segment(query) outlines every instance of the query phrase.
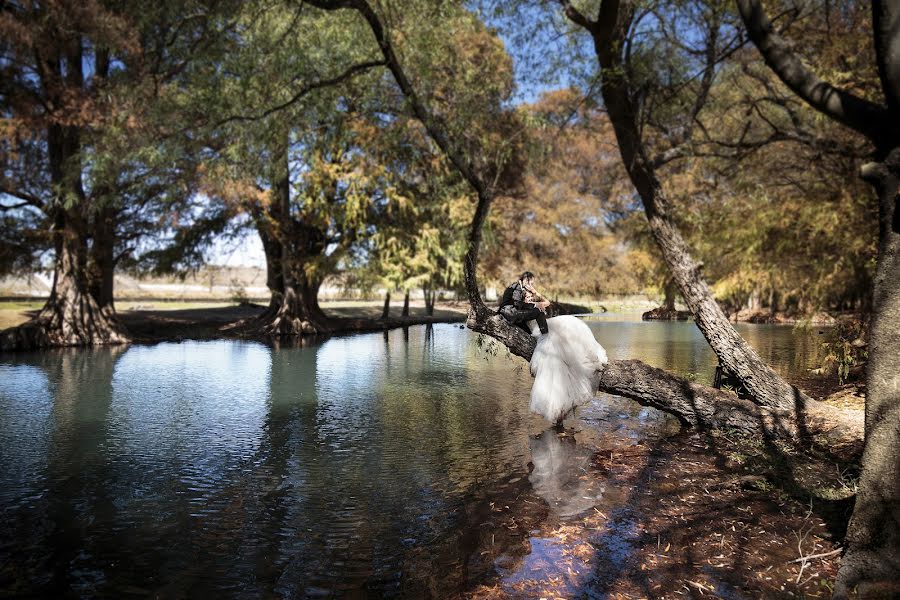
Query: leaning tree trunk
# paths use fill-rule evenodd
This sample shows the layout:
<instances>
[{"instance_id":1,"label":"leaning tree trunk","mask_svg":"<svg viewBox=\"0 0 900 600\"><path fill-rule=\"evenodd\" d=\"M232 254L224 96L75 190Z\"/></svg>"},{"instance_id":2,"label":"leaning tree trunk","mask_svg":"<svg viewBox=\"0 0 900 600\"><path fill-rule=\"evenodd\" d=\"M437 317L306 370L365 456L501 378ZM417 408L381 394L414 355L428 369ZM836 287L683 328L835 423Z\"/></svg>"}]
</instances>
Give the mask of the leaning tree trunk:
<instances>
[{"instance_id":1,"label":"leaning tree trunk","mask_svg":"<svg viewBox=\"0 0 900 600\"><path fill-rule=\"evenodd\" d=\"M591 30L601 71L603 97L626 170L642 202L651 232L677 285L699 328L722 364L739 378L756 401L767 408L789 413L793 410L798 419L815 402L776 374L735 330L715 299L701 272L702 266L694 260L672 217L672 208L655 173L655 169L646 156L638 124L638 112L634 100L634 92L629 88L622 56L624 41L630 18L620 14L615 3L604 2L599 21Z\"/></svg>"},{"instance_id":2,"label":"leaning tree trunk","mask_svg":"<svg viewBox=\"0 0 900 600\"><path fill-rule=\"evenodd\" d=\"M791 440L802 445L814 444L838 460L847 462L862 451L863 423L858 411L843 411L818 402L798 420L793 412L769 409L721 390L691 382L636 360L611 360L603 371L598 391L629 398L641 404L667 412L677 417L683 424L702 429L723 429L738 432L748 436ZM535 339L500 316L487 314L477 317L473 310L466 325L477 332L495 338L506 346L510 352L529 361L536 345Z\"/></svg>"},{"instance_id":3,"label":"leaning tree trunk","mask_svg":"<svg viewBox=\"0 0 900 600\"><path fill-rule=\"evenodd\" d=\"M834 409L816 403L798 415L793 404L785 412L738 399L730 394L688 382L637 361L611 361L602 375L600 390L634 399L639 402L671 412L684 422L699 426L732 426L753 435L774 435L806 441L820 436L824 439L831 437L832 441L824 443L845 456L851 455L862 437L862 424ZM391 72L417 117L431 137L477 194L477 204L470 227L467 252L464 259L465 286L470 304L467 327L495 338L517 355L530 359L536 342L532 337L507 322L484 304L479 291L476 270L482 229L493 198L493 189L482 180L439 122L433 118L412 87L394 53L389 39L377 15L365 0L351 0L336 4L322 0L307 0L313 5L329 10L349 7L359 12L367 20ZM697 270L692 260L687 266Z\"/></svg>"},{"instance_id":4,"label":"leaning tree trunk","mask_svg":"<svg viewBox=\"0 0 900 600\"><path fill-rule=\"evenodd\" d=\"M897 470L900 453L900 206L900 148L895 148L883 164L867 166L862 175L876 186L879 198L880 214L879 249L873 297L873 314L870 330L865 416L865 445L861 463L862 469L854 509L847 532L848 551L842 559L835 590L835 598L845 598L854 587L861 584L893 586L893 593L900 593L900 475ZM890 590L883 590L884 597L888 597Z\"/></svg>"}]
</instances>

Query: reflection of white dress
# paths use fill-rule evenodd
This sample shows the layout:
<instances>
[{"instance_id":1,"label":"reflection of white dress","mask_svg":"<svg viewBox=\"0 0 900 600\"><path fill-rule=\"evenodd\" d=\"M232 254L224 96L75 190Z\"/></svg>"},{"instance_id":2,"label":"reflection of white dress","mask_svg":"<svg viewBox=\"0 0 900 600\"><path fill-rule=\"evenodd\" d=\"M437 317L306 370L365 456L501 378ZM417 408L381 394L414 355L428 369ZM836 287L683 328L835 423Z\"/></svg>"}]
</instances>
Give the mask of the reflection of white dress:
<instances>
[{"instance_id":1,"label":"reflection of white dress","mask_svg":"<svg viewBox=\"0 0 900 600\"><path fill-rule=\"evenodd\" d=\"M532 328L532 335L539 336L530 363L531 372L535 379L531 394L530 411L540 414L550 421L560 420L568 411L592 398L599 384L601 372L608 360L605 350L595 339L590 329L583 321L573 316L560 316L548 319L548 334L541 335L535 324Z\"/></svg>"}]
</instances>

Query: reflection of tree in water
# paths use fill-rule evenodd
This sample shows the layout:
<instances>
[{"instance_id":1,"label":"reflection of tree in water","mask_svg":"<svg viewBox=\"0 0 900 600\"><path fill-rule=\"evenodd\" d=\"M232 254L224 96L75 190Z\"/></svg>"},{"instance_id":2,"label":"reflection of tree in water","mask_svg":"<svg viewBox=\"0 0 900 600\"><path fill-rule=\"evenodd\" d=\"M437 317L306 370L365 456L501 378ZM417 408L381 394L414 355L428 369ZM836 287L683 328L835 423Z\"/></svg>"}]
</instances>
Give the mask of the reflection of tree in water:
<instances>
[{"instance_id":1,"label":"reflection of tree in water","mask_svg":"<svg viewBox=\"0 0 900 600\"><path fill-rule=\"evenodd\" d=\"M527 373L516 375L510 362L471 351L469 332L438 326L392 331L383 343L381 335L338 337L300 347L215 342L128 348L125 356L100 358L78 351L47 376L55 383L49 440L47 478L55 480L41 512L55 516L42 531L37 516L14 532L23 538L36 528L44 551L52 534L61 549L29 570L28 578L57 571L60 577L43 585L50 594L71 588L71 578L79 578L84 594L109 594L128 589L163 595L203 595L229 590L264 596L303 596L319 588L349 593L441 595L492 572L491 556L526 552L528 531L546 514L546 505L533 495L527 475L528 448ZM25 570L28 557L9 568Z\"/></svg>"},{"instance_id":2,"label":"reflection of tree in water","mask_svg":"<svg viewBox=\"0 0 900 600\"><path fill-rule=\"evenodd\" d=\"M489 508L498 470L511 469L509 457L497 460L497 446L509 435L501 429L486 436L491 421L478 423L465 403L471 389L453 354L462 350L456 338L432 345L433 351L419 351L436 332L415 328L382 335L335 337L316 348L277 350L272 354L270 411L265 426L265 457L256 479L272 481L259 509L269 519L260 535L270 542L258 552L272 560L266 577L275 580L269 592L280 595L301 595L323 590L438 595L466 584L468 561L480 534L479 525L494 517ZM524 460L520 459L519 493L529 487L524 479Z\"/></svg>"},{"instance_id":3,"label":"reflection of tree in water","mask_svg":"<svg viewBox=\"0 0 900 600\"><path fill-rule=\"evenodd\" d=\"M98 592L108 576L106 570L111 560L109 541L116 538L112 523L116 510L115 499L107 483L110 460L109 414L112 402L112 373L124 346L96 349L69 349L46 351L29 357L45 376L51 407L33 433L35 437L46 435L44 439L34 440L41 447L29 448L42 455L33 457L44 467L28 484L33 487L30 497L21 499L5 516L4 537L10 536L12 551L9 556L0 555L12 582L4 584L7 592L51 596L61 596L73 594L90 595Z\"/></svg>"}]
</instances>

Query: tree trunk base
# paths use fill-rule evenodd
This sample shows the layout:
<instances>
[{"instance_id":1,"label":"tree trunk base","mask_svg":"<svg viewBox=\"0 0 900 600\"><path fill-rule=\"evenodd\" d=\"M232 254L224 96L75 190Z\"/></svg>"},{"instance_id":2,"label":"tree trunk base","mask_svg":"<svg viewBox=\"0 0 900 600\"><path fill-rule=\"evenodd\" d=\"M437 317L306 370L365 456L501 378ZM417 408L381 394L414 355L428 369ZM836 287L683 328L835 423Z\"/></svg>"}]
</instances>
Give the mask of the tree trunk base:
<instances>
[{"instance_id":1,"label":"tree trunk base","mask_svg":"<svg viewBox=\"0 0 900 600\"><path fill-rule=\"evenodd\" d=\"M274 296L265 312L254 318L237 323L227 328L239 334L278 337L307 336L331 333L335 329L332 322L320 309L305 306L295 294L288 293L282 296Z\"/></svg>"},{"instance_id":2,"label":"tree trunk base","mask_svg":"<svg viewBox=\"0 0 900 600\"><path fill-rule=\"evenodd\" d=\"M90 346L126 343L130 341L125 329L118 321L113 310L109 308L101 309L89 294L78 294L71 292L52 296L35 318L17 327L10 328L0 333L0 351L24 351L55 347Z\"/></svg>"},{"instance_id":3,"label":"tree trunk base","mask_svg":"<svg viewBox=\"0 0 900 600\"><path fill-rule=\"evenodd\" d=\"M844 600L854 597L852 593L855 588L857 597L864 599L894 599L900 597L900 549L895 546L875 549L860 548L853 544L842 558L833 593L833 600Z\"/></svg>"}]
</instances>

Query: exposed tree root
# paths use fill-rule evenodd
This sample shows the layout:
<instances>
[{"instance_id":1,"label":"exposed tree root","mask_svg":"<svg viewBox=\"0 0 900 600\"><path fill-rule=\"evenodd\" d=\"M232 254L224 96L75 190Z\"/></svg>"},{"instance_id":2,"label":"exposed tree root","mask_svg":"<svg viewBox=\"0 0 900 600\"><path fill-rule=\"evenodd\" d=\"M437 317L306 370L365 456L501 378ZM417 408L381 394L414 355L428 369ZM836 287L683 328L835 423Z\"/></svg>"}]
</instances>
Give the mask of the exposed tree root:
<instances>
[{"instance_id":1,"label":"exposed tree root","mask_svg":"<svg viewBox=\"0 0 900 600\"><path fill-rule=\"evenodd\" d=\"M124 328L118 321L113 310L100 308L90 294L79 293L73 288L53 294L35 318L19 326L7 329L0 333L0 351L25 351L51 347L86 346L127 343L129 338Z\"/></svg>"},{"instance_id":2,"label":"exposed tree root","mask_svg":"<svg viewBox=\"0 0 900 600\"><path fill-rule=\"evenodd\" d=\"M333 320L329 319L317 305L310 306L310 302L304 303L300 295L297 294L289 287L285 294L274 294L266 311L256 317L233 324L226 329L239 334L280 337L326 334L335 331L336 326Z\"/></svg>"}]
</instances>

